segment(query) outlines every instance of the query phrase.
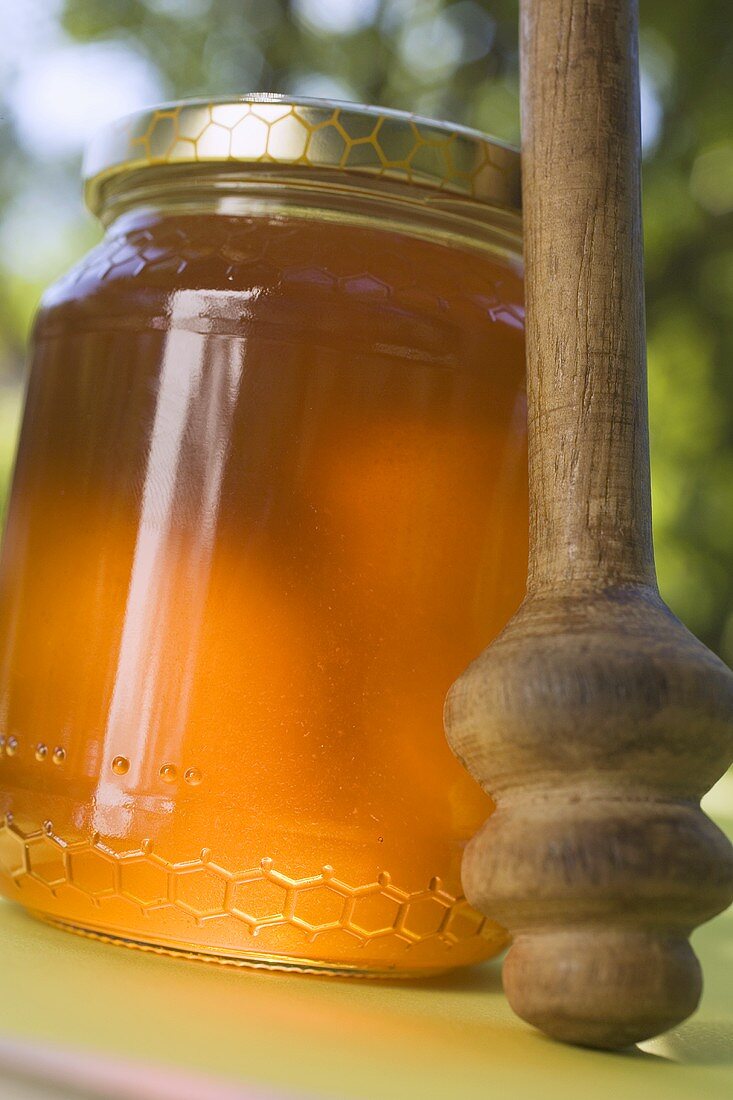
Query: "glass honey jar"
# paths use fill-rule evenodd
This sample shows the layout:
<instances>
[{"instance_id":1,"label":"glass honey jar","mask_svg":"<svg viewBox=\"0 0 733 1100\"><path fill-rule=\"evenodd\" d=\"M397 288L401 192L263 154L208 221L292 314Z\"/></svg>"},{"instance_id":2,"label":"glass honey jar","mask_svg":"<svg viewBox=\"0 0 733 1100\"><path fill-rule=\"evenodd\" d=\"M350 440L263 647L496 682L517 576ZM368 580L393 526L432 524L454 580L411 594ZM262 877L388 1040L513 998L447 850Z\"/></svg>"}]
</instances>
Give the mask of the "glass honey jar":
<instances>
[{"instance_id":1,"label":"glass honey jar","mask_svg":"<svg viewBox=\"0 0 733 1100\"><path fill-rule=\"evenodd\" d=\"M106 130L91 147L86 166L86 202L107 228L103 242L47 292L36 322L29 384L0 567L0 885L5 895L57 925L115 942L251 965L376 975L431 972L484 959L502 948L506 936L462 898L459 870L463 844L490 812L491 803L453 758L444 740L441 715L447 687L500 629L523 597L527 551L526 421L517 152L475 132L382 109L257 95L216 102L188 101L143 112Z\"/></svg>"}]
</instances>

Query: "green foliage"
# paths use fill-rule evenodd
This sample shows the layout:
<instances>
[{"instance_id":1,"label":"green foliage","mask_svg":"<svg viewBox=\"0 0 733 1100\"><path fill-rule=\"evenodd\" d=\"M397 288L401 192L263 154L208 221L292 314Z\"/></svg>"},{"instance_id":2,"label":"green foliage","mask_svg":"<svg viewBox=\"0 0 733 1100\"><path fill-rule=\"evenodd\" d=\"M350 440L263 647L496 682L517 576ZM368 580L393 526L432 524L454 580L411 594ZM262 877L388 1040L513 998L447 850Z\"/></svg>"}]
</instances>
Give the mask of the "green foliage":
<instances>
[{"instance_id":1,"label":"green foliage","mask_svg":"<svg viewBox=\"0 0 733 1100\"><path fill-rule=\"evenodd\" d=\"M517 4L510 0L362 0L361 10L350 0L61 0L27 0L28 9L42 11L43 33L31 33L12 60L0 95L5 101L0 130L0 477L5 485L14 439L25 340L33 308L42 288L94 240L97 232L78 201L78 157L72 153L41 159L24 143L15 118L18 75L31 52L56 44L124 44L147 63L167 97L261 90L334 94L339 88L348 98L415 110L479 127L508 140L518 140ZM733 662L733 263L733 139L729 128L733 110L733 31L728 0L641 0L641 52L648 137L644 170L650 394L655 532L661 588L668 601L704 640ZM23 5L5 3L9 39L26 0ZM48 243L41 249L24 226L34 224L33 210Z\"/></svg>"}]
</instances>

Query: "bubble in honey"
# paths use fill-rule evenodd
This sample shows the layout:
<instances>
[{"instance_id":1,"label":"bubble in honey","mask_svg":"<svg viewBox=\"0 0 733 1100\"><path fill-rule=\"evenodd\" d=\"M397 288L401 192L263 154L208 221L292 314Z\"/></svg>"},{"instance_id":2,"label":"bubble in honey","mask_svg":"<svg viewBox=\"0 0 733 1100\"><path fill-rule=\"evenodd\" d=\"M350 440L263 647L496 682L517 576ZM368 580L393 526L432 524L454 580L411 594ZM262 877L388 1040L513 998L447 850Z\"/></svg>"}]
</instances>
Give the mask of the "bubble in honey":
<instances>
[{"instance_id":1,"label":"bubble in honey","mask_svg":"<svg viewBox=\"0 0 733 1100\"><path fill-rule=\"evenodd\" d=\"M111 767L114 774L122 776L128 773L130 766L130 762L128 758L119 754L113 759Z\"/></svg>"},{"instance_id":2,"label":"bubble in honey","mask_svg":"<svg viewBox=\"0 0 733 1100\"><path fill-rule=\"evenodd\" d=\"M8 756L13 756L18 750L18 741L16 737L12 736L7 739L6 746L6 752Z\"/></svg>"},{"instance_id":3,"label":"bubble in honey","mask_svg":"<svg viewBox=\"0 0 733 1100\"><path fill-rule=\"evenodd\" d=\"M35 758L39 761L43 761L47 758L48 754L48 748L44 743L39 743L35 749Z\"/></svg>"},{"instance_id":4,"label":"bubble in honey","mask_svg":"<svg viewBox=\"0 0 733 1100\"><path fill-rule=\"evenodd\" d=\"M185 781L190 785L195 786L200 784L202 780L202 775L199 769L194 767L192 767L187 769L184 775Z\"/></svg>"},{"instance_id":5,"label":"bubble in honey","mask_svg":"<svg viewBox=\"0 0 733 1100\"><path fill-rule=\"evenodd\" d=\"M167 763L161 766L159 774L162 780L168 783L174 782L177 777L177 769L175 765L170 763Z\"/></svg>"},{"instance_id":6,"label":"bubble in honey","mask_svg":"<svg viewBox=\"0 0 733 1100\"><path fill-rule=\"evenodd\" d=\"M52 759L53 763L59 765L63 763L66 757L66 751L62 746L57 746L54 750L52 755Z\"/></svg>"}]
</instances>

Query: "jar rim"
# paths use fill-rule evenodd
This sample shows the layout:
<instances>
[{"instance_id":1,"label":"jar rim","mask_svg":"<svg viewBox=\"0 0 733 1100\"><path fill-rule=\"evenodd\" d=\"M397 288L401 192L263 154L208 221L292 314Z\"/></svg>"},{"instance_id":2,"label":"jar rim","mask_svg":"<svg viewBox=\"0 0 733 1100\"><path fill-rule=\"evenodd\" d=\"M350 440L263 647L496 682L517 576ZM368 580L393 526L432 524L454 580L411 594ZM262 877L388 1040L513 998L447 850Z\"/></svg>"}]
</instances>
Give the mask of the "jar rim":
<instances>
[{"instance_id":1,"label":"jar rim","mask_svg":"<svg viewBox=\"0 0 733 1100\"><path fill-rule=\"evenodd\" d=\"M397 110L342 101L264 93L252 93L238 96L188 99L165 103L130 114L102 129L87 147L83 169L86 204L95 215L102 211L104 186L114 178L149 167L219 165L251 171L283 165L315 170L326 169L401 182L474 200L482 204L520 212L520 152L514 147L474 129Z\"/></svg>"}]
</instances>

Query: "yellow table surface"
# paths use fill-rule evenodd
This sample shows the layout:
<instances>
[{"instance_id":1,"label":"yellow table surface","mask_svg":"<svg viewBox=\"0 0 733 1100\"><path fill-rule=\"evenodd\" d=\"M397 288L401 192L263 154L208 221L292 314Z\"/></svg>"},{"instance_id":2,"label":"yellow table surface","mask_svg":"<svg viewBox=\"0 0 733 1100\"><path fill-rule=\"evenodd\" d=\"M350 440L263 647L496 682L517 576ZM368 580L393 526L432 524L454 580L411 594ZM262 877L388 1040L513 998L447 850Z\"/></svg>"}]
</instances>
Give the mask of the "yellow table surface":
<instances>
[{"instance_id":1,"label":"yellow table surface","mask_svg":"<svg viewBox=\"0 0 733 1100\"><path fill-rule=\"evenodd\" d=\"M39 924L14 905L0 904L0 1097L4 1100L93 1096L142 1100L218 1100L309 1097L425 1099L434 1097L565 1100L619 1097L624 1100L733 1099L733 911L697 931L693 941L705 967L706 987L700 1012L686 1024L632 1052L616 1055L572 1048L549 1041L514 1018L502 995L498 963L421 982L383 983L250 971L157 956L91 941ZM733 826L733 783L729 777L715 794L710 809L719 822Z\"/></svg>"}]
</instances>

